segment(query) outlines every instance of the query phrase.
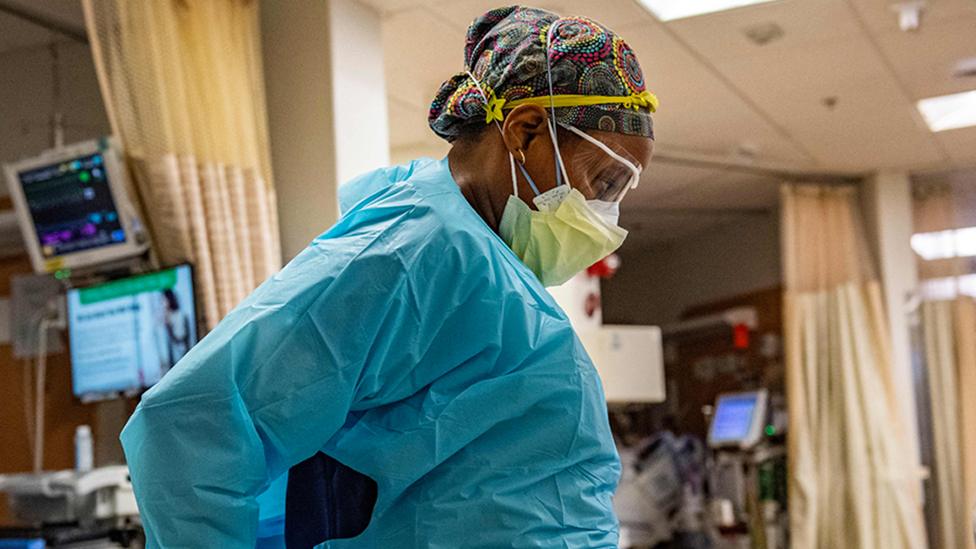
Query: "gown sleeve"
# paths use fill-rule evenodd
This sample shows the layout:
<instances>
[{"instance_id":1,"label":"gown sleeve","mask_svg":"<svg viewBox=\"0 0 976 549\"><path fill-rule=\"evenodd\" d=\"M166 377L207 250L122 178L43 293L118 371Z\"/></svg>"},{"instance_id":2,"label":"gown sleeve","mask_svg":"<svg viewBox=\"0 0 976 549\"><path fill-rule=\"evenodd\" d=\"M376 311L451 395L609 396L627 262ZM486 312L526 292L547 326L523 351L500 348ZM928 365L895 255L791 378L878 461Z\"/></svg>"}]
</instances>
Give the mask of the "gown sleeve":
<instances>
[{"instance_id":1,"label":"gown sleeve","mask_svg":"<svg viewBox=\"0 0 976 549\"><path fill-rule=\"evenodd\" d=\"M247 299L145 396L121 436L150 547L194 547L253 548L258 520L257 495L291 466L313 455L340 429L350 411L395 402L416 392L434 379L498 342L499 316L497 302L485 298L486 275L470 276L463 273L481 261L476 243L440 229L436 218L406 199L351 213Z\"/></svg>"}]
</instances>

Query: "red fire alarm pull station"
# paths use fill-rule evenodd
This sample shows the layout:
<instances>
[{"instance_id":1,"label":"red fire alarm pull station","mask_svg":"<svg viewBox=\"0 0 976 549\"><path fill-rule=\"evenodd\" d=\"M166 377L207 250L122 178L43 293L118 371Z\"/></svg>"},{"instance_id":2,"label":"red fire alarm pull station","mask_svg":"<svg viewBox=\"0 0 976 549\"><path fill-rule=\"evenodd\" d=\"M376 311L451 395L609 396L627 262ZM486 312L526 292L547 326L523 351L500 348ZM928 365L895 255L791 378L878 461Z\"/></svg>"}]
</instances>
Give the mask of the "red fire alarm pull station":
<instances>
[{"instance_id":1,"label":"red fire alarm pull station","mask_svg":"<svg viewBox=\"0 0 976 549\"><path fill-rule=\"evenodd\" d=\"M737 350L746 350L749 348L750 334L749 327L743 323L734 325L733 330L733 347Z\"/></svg>"},{"instance_id":2,"label":"red fire alarm pull station","mask_svg":"<svg viewBox=\"0 0 976 549\"><path fill-rule=\"evenodd\" d=\"M615 254L611 254L587 268L587 274L592 277L609 278L615 274L621 263L619 256Z\"/></svg>"}]
</instances>

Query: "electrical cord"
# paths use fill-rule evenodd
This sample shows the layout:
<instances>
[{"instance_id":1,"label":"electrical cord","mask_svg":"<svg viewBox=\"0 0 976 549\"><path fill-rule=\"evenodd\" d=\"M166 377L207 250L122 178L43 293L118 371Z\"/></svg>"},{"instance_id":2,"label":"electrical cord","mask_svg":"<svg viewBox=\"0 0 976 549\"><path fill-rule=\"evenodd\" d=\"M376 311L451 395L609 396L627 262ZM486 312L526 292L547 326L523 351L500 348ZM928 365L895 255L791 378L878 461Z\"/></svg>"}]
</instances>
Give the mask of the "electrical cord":
<instances>
[{"instance_id":1,"label":"electrical cord","mask_svg":"<svg viewBox=\"0 0 976 549\"><path fill-rule=\"evenodd\" d=\"M34 413L34 424L35 430L33 440L34 444L33 459L34 473L41 473L43 468L45 413L45 397L44 392L46 380L47 331L50 324L49 319L45 318L39 323L37 368L34 401L35 408Z\"/></svg>"},{"instance_id":2,"label":"electrical cord","mask_svg":"<svg viewBox=\"0 0 976 549\"><path fill-rule=\"evenodd\" d=\"M38 334L38 351L35 382L34 406L33 467L35 473L43 472L44 442L45 416L45 394L47 359L48 333L50 328L56 328L63 329L66 325L59 297L55 297L48 302L45 310L45 315L39 323Z\"/></svg>"},{"instance_id":3,"label":"electrical cord","mask_svg":"<svg viewBox=\"0 0 976 549\"><path fill-rule=\"evenodd\" d=\"M34 445L33 438L33 431L32 410L33 408L31 395L32 391L32 361L28 358L21 359L22 367L22 388L26 434L29 451L33 452ZM31 459L33 463L33 453Z\"/></svg>"},{"instance_id":4,"label":"electrical cord","mask_svg":"<svg viewBox=\"0 0 976 549\"><path fill-rule=\"evenodd\" d=\"M31 453L31 460L33 464L34 439L33 404L32 394L33 392L32 384L34 364L30 357L28 351L28 355L22 359L22 388L26 437L28 444L28 448ZM33 326L42 318L46 311L44 308L35 311L28 316L27 322L27 326ZM35 348L35 331L29 328L26 332L26 345L27 349L31 349Z\"/></svg>"}]
</instances>

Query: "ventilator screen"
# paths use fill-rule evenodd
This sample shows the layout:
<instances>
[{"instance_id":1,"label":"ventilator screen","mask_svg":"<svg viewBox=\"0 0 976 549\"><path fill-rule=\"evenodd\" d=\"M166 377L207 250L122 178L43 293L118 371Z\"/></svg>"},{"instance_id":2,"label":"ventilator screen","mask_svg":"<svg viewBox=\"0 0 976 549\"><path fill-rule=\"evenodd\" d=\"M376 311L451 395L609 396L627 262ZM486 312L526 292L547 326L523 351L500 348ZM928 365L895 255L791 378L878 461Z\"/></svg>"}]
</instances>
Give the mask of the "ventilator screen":
<instances>
[{"instance_id":1,"label":"ventilator screen","mask_svg":"<svg viewBox=\"0 0 976 549\"><path fill-rule=\"evenodd\" d=\"M711 426L709 440L714 445L734 443L739 444L749 436L756 418L759 395L752 393L728 395L722 397L718 400Z\"/></svg>"}]
</instances>

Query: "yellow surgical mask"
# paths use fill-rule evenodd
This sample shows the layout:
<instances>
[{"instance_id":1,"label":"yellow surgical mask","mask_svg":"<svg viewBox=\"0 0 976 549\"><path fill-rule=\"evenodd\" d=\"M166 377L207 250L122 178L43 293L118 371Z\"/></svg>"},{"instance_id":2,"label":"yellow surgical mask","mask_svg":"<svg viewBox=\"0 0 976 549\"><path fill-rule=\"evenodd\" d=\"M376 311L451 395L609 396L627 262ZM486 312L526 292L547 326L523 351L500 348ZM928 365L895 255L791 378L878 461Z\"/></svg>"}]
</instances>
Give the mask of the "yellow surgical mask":
<instances>
[{"instance_id":1,"label":"yellow surgical mask","mask_svg":"<svg viewBox=\"0 0 976 549\"><path fill-rule=\"evenodd\" d=\"M533 210L516 195L509 196L499 227L500 236L529 269L533 271L545 287L556 286L567 281L575 275L619 248L628 232L617 226L608 223L588 205L583 195L577 190L564 184L538 196L535 202L539 210Z\"/></svg>"}]
</instances>

